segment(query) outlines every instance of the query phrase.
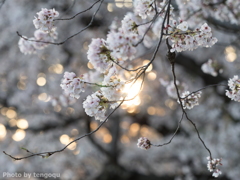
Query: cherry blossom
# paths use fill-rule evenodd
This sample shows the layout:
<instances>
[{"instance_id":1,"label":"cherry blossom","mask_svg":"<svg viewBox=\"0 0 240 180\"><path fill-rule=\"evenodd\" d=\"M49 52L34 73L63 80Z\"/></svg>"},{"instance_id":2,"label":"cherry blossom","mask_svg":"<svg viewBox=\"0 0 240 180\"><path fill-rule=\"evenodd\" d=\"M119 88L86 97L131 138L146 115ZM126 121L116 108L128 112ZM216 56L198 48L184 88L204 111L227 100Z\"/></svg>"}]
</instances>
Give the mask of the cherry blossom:
<instances>
[{"instance_id":1,"label":"cherry blossom","mask_svg":"<svg viewBox=\"0 0 240 180\"><path fill-rule=\"evenodd\" d=\"M86 114L92 117L95 117L96 120L104 121L106 117L106 112L108 105L106 102L108 100L102 95L101 91L97 91L91 95L87 96L87 98L83 103L83 107L85 110Z\"/></svg>"},{"instance_id":2,"label":"cherry blossom","mask_svg":"<svg viewBox=\"0 0 240 180\"><path fill-rule=\"evenodd\" d=\"M36 29L41 29L43 31L48 32L52 32L50 31L54 30L54 24L53 22L54 18L58 17L59 15L59 13L54 9L50 9L42 8L42 10L36 14L39 16L34 18L36 19L33 20L33 24L34 24Z\"/></svg>"},{"instance_id":3,"label":"cherry blossom","mask_svg":"<svg viewBox=\"0 0 240 180\"><path fill-rule=\"evenodd\" d=\"M110 86L108 87L102 87L101 89L103 96L107 98L110 101L115 101L120 100L121 96L122 98L124 88L125 86L125 82L122 81L115 76L113 77L109 81L105 81L104 80L103 85ZM111 106L109 107L114 108L119 104L117 102L116 103L112 103L110 104Z\"/></svg>"},{"instance_id":4,"label":"cherry blossom","mask_svg":"<svg viewBox=\"0 0 240 180\"><path fill-rule=\"evenodd\" d=\"M197 29L191 32L183 33L184 34L180 33L180 35L176 30L176 34L174 31L171 35L172 47L171 52L177 51L178 52L189 50L197 49L199 46L202 47L211 47L217 42L217 38L213 37L212 36L211 29L206 23L202 25L200 29Z\"/></svg>"},{"instance_id":5,"label":"cherry blossom","mask_svg":"<svg viewBox=\"0 0 240 180\"><path fill-rule=\"evenodd\" d=\"M208 61L201 66L202 71L207 74L209 74L215 77L218 75L218 71L220 73L222 73L222 69L220 69L218 64L217 61L215 61L211 59L208 60Z\"/></svg>"},{"instance_id":6,"label":"cherry blossom","mask_svg":"<svg viewBox=\"0 0 240 180\"><path fill-rule=\"evenodd\" d=\"M134 10L135 8L135 13L139 15L142 19L146 19L149 14L150 16L150 14L153 9L154 4L153 6L153 4L154 0L136 0L134 3L135 7Z\"/></svg>"},{"instance_id":7,"label":"cherry blossom","mask_svg":"<svg viewBox=\"0 0 240 180\"><path fill-rule=\"evenodd\" d=\"M217 177L221 174L223 173L220 171L221 170L216 167L219 165L221 165L222 167L221 160L223 159L219 158L221 159L212 159L209 157L207 157L208 162L207 165L209 171L214 173L212 175L212 176Z\"/></svg>"},{"instance_id":8,"label":"cherry blossom","mask_svg":"<svg viewBox=\"0 0 240 180\"><path fill-rule=\"evenodd\" d=\"M183 93L182 93L180 101L181 99L181 101L184 109L188 108L186 109L192 109L194 106L199 105L198 101L201 96L201 91L200 91L196 93L194 93L190 95L190 93L191 92L187 91ZM180 103L179 99L178 102L179 103Z\"/></svg>"},{"instance_id":9,"label":"cherry blossom","mask_svg":"<svg viewBox=\"0 0 240 180\"><path fill-rule=\"evenodd\" d=\"M97 38L98 39L92 39L92 41L90 45L89 44L89 49L87 53L88 54L88 58L89 62L93 65L95 69L102 73L104 73L107 69L110 64L112 64L111 60L110 59L110 51L107 46L105 40Z\"/></svg>"},{"instance_id":10,"label":"cherry blossom","mask_svg":"<svg viewBox=\"0 0 240 180\"><path fill-rule=\"evenodd\" d=\"M70 72L66 72L65 71L64 76L62 80L62 83L60 85L64 91L70 95L70 96L78 99L80 97L80 93L85 91L84 88L84 83L81 76L81 78L78 78L75 73L72 72L68 73Z\"/></svg>"},{"instance_id":11,"label":"cherry blossom","mask_svg":"<svg viewBox=\"0 0 240 180\"><path fill-rule=\"evenodd\" d=\"M151 144L149 140L145 137L142 137L138 139L138 143L137 144L138 148L144 149L147 150L151 148Z\"/></svg>"},{"instance_id":12,"label":"cherry blossom","mask_svg":"<svg viewBox=\"0 0 240 180\"><path fill-rule=\"evenodd\" d=\"M169 97L176 99L178 98L177 95L176 89L174 83L174 81L165 81L164 79L160 78L159 80L161 84L165 87L166 87L166 90ZM179 90L180 95L181 94L186 91L187 91L188 87L184 82L180 83L179 81L176 81L177 86Z\"/></svg>"},{"instance_id":13,"label":"cherry blossom","mask_svg":"<svg viewBox=\"0 0 240 180\"><path fill-rule=\"evenodd\" d=\"M28 37L24 36L24 38L20 38L18 44L20 51L26 55L27 54L32 54L36 52L36 49L33 41L30 41L23 39ZM30 40L35 40L35 38L30 38Z\"/></svg>"},{"instance_id":14,"label":"cherry blossom","mask_svg":"<svg viewBox=\"0 0 240 180\"><path fill-rule=\"evenodd\" d=\"M177 28L181 30L182 31L187 31L188 29L188 23L185 21L184 21L178 25Z\"/></svg>"},{"instance_id":15,"label":"cherry blossom","mask_svg":"<svg viewBox=\"0 0 240 180\"><path fill-rule=\"evenodd\" d=\"M232 100L240 102L240 80L236 74L234 77L229 79L228 84L229 88L232 90L228 91L230 90L226 90L226 96L228 96Z\"/></svg>"}]
</instances>

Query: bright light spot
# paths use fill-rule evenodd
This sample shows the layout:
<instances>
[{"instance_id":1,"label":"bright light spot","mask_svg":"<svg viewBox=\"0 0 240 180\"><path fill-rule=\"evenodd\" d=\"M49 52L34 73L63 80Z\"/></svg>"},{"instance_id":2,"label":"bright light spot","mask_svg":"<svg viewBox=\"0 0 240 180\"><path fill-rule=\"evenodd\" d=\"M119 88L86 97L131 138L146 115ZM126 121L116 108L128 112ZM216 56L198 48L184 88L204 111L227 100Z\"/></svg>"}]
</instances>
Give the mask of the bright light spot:
<instances>
[{"instance_id":1,"label":"bright light spot","mask_svg":"<svg viewBox=\"0 0 240 180\"><path fill-rule=\"evenodd\" d=\"M121 138L121 143L125 144L130 143L130 142L129 138L125 135L122 135Z\"/></svg>"},{"instance_id":2,"label":"bright light spot","mask_svg":"<svg viewBox=\"0 0 240 180\"><path fill-rule=\"evenodd\" d=\"M118 8L122 8L123 7L123 3L116 3L116 5ZM117 0L115 0L115 1L116 1Z\"/></svg>"},{"instance_id":3,"label":"bright light spot","mask_svg":"<svg viewBox=\"0 0 240 180\"><path fill-rule=\"evenodd\" d=\"M60 137L60 142L65 145L67 145L68 144L70 139L68 135L64 134Z\"/></svg>"},{"instance_id":4,"label":"bright light spot","mask_svg":"<svg viewBox=\"0 0 240 180\"><path fill-rule=\"evenodd\" d=\"M14 110L10 109L8 109L6 113L6 116L10 119L14 118L18 115L17 114Z\"/></svg>"},{"instance_id":5,"label":"bright light spot","mask_svg":"<svg viewBox=\"0 0 240 180\"><path fill-rule=\"evenodd\" d=\"M63 67L61 64L54 64L52 65L48 68L48 70L49 72L58 74L62 74L64 68ZM44 75L43 77L45 77Z\"/></svg>"},{"instance_id":6,"label":"bright light spot","mask_svg":"<svg viewBox=\"0 0 240 180\"><path fill-rule=\"evenodd\" d=\"M39 77L37 80L37 84L40 86L44 86L46 83L46 79L43 77Z\"/></svg>"},{"instance_id":7,"label":"bright light spot","mask_svg":"<svg viewBox=\"0 0 240 180\"><path fill-rule=\"evenodd\" d=\"M62 74L63 70L63 66L60 64L56 64L55 67L55 73L58 74Z\"/></svg>"},{"instance_id":8,"label":"bright light spot","mask_svg":"<svg viewBox=\"0 0 240 180\"><path fill-rule=\"evenodd\" d=\"M130 131L132 131L134 133L138 132L140 128L140 125L137 123L133 123L130 127Z\"/></svg>"},{"instance_id":9,"label":"bright light spot","mask_svg":"<svg viewBox=\"0 0 240 180\"><path fill-rule=\"evenodd\" d=\"M92 64L91 64L89 61L87 65L89 69L93 69L94 68Z\"/></svg>"},{"instance_id":10,"label":"bright light spot","mask_svg":"<svg viewBox=\"0 0 240 180\"><path fill-rule=\"evenodd\" d=\"M229 62L231 62L235 61L237 57L236 53L228 53L226 56L226 60Z\"/></svg>"},{"instance_id":11,"label":"bright light spot","mask_svg":"<svg viewBox=\"0 0 240 180\"><path fill-rule=\"evenodd\" d=\"M150 64L146 71L146 72L150 72L152 69L152 64ZM143 66L148 64L150 61L148 60L144 60L143 62Z\"/></svg>"},{"instance_id":12,"label":"bright light spot","mask_svg":"<svg viewBox=\"0 0 240 180\"><path fill-rule=\"evenodd\" d=\"M228 62L232 62L236 60L237 56L237 55L234 48L231 46L229 46L225 48L225 57Z\"/></svg>"},{"instance_id":13,"label":"bright light spot","mask_svg":"<svg viewBox=\"0 0 240 180\"><path fill-rule=\"evenodd\" d=\"M106 143L110 143L112 140L112 136L109 134L105 134L103 138L103 142Z\"/></svg>"},{"instance_id":14,"label":"bright light spot","mask_svg":"<svg viewBox=\"0 0 240 180\"><path fill-rule=\"evenodd\" d=\"M17 130L16 131L14 135L13 133L12 139L15 141L20 141L24 139L25 138L25 134L26 134L24 130L20 129L19 129Z\"/></svg>"},{"instance_id":15,"label":"bright light spot","mask_svg":"<svg viewBox=\"0 0 240 180\"><path fill-rule=\"evenodd\" d=\"M128 113L134 113L136 111L136 107L129 107L127 110Z\"/></svg>"},{"instance_id":16,"label":"bright light spot","mask_svg":"<svg viewBox=\"0 0 240 180\"><path fill-rule=\"evenodd\" d=\"M149 115L153 115L157 112L156 111L155 107L151 106L149 107L148 107L147 111Z\"/></svg>"},{"instance_id":17,"label":"bright light spot","mask_svg":"<svg viewBox=\"0 0 240 180\"><path fill-rule=\"evenodd\" d=\"M79 133L77 129L72 129L71 134L74 136L78 135L78 133Z\"/></svg>"},{"instance_id":18,"label":"bright light spot","mask_svg":"<svg viewBox=\"0 0 240 180\"><path fill-rule=\"evenodd\" d=\"M148 74L148 79L152 81L155 80L157 75L155 74L157 73L151 72Z\"/></svg>"},{"instance_id":19,"label":"bright light spot","mask_svg":"<svg viewBox=\"0 0 240 180\"><path fill-rule=\"evenodd\" d=\"M124 6L128 8L132 8L132 0L125 0Z\"/></svg>"},{"instance_id":20,"label":"bright light spot","mask_svg":"<svg viewBox=\"0 0 240 180\"><path fill-rule=\"evenodd\" d=\"M234 52L235 54L235 49L231 46L229 46L225 48L225 53L230 53Z\"/></svg>"},{"instance_id":21,"label":"bright light spot","mask_svg":"<svg viewBox=\"0 0 240 180\"><path fill-rule=\"evenodd\" d=\"M0 124L0 140L3 140L7 133L5 126L2 124Z\"/></svg>"},{"instance_id":22,"label":"bright light spot","mask_svg":"<svg viewBox=\"0 0 240 180\"><path fill-rule=\"evenodd\" d=\"M108 4L107 8L109 12L113 12L113 4L112 3L108 3Z\"/></svg>"},{"instance_id":23,"label":"bright light spot","mask_svg":"<svg viewBox=\"0 0 240 180\"><path fill-rule=\"evenodd\" d=\"M132 84L133 83L126 84L125 86L124 93L127 93L128 94L126 100L134 98L134 99L129 101L125 101L122 106L123 109L127 107L131 107L139 105L141 102L139 95L136 95L139 93L141 86L142 81L141 80L137 80L134 85L131 87ZM130 87L132 88L130 89L129 89Z\"/></svg>"},{"instance_id":24,"label":"bright light spot","mask_svg":"<svg viewBox=\"0 0 240 180\"><path fill-rule=\"evenodd\" d=\"M47 94L46 93L43 93L39 94L38 98L40 101L44 101L47 100Z\"/></svg>"},{"instance_id":25,"label":"bright light spot","mask_svg":"<svg viewBox=\"0 0 240 180\"><path fill-rule=\"evenodd\" d=\"M17 122L17 124L18 128L23 129L27 129L28 128L28 124L27 120L23 119L19 119Z\"/></svg>"},{"instance_id":26,"label":"bright light spot","mask_svg":"<svg viewBox=\"0 0 240 180\"><path fill-rule=\"evenodd\" d=\"M67 148L71 150L75 150L76 148L76 144L77 146L76 142L74 142L70 144ZM72 138L68 140L70 141L68 143L72 142L74 139Z\"/></svg>"}]
</instances>

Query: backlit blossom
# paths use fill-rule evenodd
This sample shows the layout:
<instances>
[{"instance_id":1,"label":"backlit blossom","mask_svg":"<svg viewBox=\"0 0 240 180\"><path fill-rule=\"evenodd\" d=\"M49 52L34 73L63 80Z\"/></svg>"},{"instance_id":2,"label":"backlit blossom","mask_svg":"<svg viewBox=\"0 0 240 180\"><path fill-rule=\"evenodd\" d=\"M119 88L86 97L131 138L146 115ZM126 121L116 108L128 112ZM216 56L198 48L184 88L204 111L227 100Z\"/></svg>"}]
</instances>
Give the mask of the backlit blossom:
<instances>
[{"instance_id":1,"label":"backlit blossom","mask_svg":"<svg viewBox=\"0 0 240 180\"><path fill-rule=\"evenodd\" d=\"M62 83L60 85L64 91L70 95L70 96L78 99L80 97L80 93L85 91L84 88L84 83L82 79L82 78L77 77L75 73L72 72L68 73L70 72L66 72L65 71L64 76L62 80Z\"/></svg>"}]
</instances>

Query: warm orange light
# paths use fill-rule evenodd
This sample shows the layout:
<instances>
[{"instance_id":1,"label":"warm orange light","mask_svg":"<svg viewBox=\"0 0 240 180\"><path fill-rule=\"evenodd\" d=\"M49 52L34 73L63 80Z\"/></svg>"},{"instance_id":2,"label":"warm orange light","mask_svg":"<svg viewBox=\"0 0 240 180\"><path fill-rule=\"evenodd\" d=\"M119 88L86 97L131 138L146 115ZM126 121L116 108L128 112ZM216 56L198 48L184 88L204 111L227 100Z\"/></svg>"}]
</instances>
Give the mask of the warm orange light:
<instances>
[{"instance_id":1,"label":"warm orange light","mask_svg":"<svg viewBox=\"0 0 240 180\"><path fill-rule=\"evenodd\" d=\"M110 143L112 140L112 136L109 134L105 134L103 138L103 142L106 143Z\"/></svg>"},{"instance_id":2,"label":"warm orange light","mask_svg":"<svg viewBox=\"0 0 240 180\"><path fill-rule=\"evenodd\" d=\"M156 111L155 107L151 106L149 107L148 107L147 111L149 115L154 115Z\"/></svg>"}]
</instances>

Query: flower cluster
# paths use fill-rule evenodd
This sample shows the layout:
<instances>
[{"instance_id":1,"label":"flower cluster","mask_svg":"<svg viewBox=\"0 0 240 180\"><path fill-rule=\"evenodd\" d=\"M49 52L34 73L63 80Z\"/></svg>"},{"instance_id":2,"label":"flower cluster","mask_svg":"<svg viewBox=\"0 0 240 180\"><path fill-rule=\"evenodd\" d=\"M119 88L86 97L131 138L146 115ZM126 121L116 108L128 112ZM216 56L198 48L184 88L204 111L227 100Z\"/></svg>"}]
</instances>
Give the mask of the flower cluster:
<instances>
[{"instance_id":1,"label":"flower cluster","mask_svg":"<svg viewBox=\"0 0 240 180\"><path fill-rule=\"evenodd\" d=\"M149 141L146 137L142 137L138 139L138 143L137 144L138 148L144 149L147 150L151 148L151 146L150 139Z\"/></svg>"},{"instance_id":2,"label":"flower cluster","mask_svg":"<svg viewBox=\"0 0 240 180\"><path fill-rule=\"evenodd\" d=\"M125 82L122 81L115 76L114 77L107 82L106 80L105 82L104 80L103 85L110 86L108 87L102 87L101 89L103 96L109 100L110 101L115 101L120 100L121 97L125 86ZM111 108L115 108L118 104L116 101L115 103L111 103Z\"/></svg>"},{"instance_id":3,"label":"flower cluster","mask_svg":"<svg viewBox=\"0 0 240 180\"><path fill-rule=\"evenodd\" d=\"M138 31L136 23L133 19L133 15L132 13L128 13L128 15L127 13L122 21L122 29L125 35L126 34L134 32L132 33L138 33Z\"/></svg>"},{"instance_id":4,"label":"flower cluster","mask_svg":"<svg viewBox=\"0 0 240 180\"><path fill-rule=\"evenodd\" d=\"M34 41L30 41L23 39L28 37L24 36L23 37L25 38L20 38L18 44L20 51L26 55L27 54L32 54L36 52L35 46L34 45ZM34 38L30 38L30 40L35 40Z\"/></svg>"},{"instance_id":5,"label":"flower cluster","mask_svg":"<svg viewBox=\"0 0 240 180\"><path fill-rule=\"evenodd\" d=\"M219 165L221 165L222 167L221 160L223 159L219 158L221 159L212 159L209 157L207 157L208 162L207 165L209 171L214 173L212 175L212 176L217 177L221 174L223 173L220 171L221 170L216 167Z\"/></svg>"},{"instance_id":6,"label":"flower cluster","mask_svg":"<svg viewBox=\"0 0 240 180\"><path fill-rule=\"evenodd\" d=\"M52 42L53 42L53 38L47 33L43 31L39 30L37 30L34 32L35 40L37 41ZM50 44L46 43L38 42L34 42L34 47L37 49L42 49L48 46Z\"/></svg>"},{"instance_id":7,"label":"flower cluster","mask_svg":"<svg viewBox=\"0 0 240 180\"><path fill-rule=\"evenodd\" d=\"M78 99L80 97L80 93L85 91L84 88L84 84L83 77L80 78L76 76L76 74L72 72L68 73L70 72L66 72L65 71L64 76L62 80L62 83L60 85L64 91L70 95L70 96Z\"/></svg>"},{"instance_id":8,"label":"flower cluster","mask_svg":"<svg viewBox=\"0 0 240 180\"><path fill-rule=\"evenodd\" d=\"M174 81L168 82L170 81L165 81L164 79L160 78L159 80L161 84L165 87L166 87L166 90L169 97L176 99L178 98L176 90L174 83ZM181 94L186 91L187 91L188 87L185 83L181 82L183 83L178 82L180 81L176 81L177 86L180 94Z\"/></svg>"},{"instance_id":9,"label":"flower cluster","mask_svg":"<svg viewBox=\"0 0 240 180\"><path fill-rule=\"evenodd\" d=\"M191 92L187 91L183 93L182 93L180 101L181 99L181 101L184 109L188 108L186 109L192 109L194 106L199 105L198 101L201 96L201 91L200 91L196 93L191 94L189 93ZM180 104L180 102L178 99L178 103Z\"/></svg>"},{"instance_id":10,"label":"flower cluster","mask_svg":"<svg viewBox=\"0 0 240 180\"><path fill-rule=\"evenodd\" d=\"M101 91L97 91L91 95L87 96L87 98L83 103L83 107L85 110L86 114L92 117L95 117L96 120L104 121L106 118L106 112L108 105L106 101L108 100L102 95Z\"/></svg>"},{"instance_id":11,"label":"flower cluster","mask_svg":"<svg viewBox=\"0 0 240 180\"><path fill-rule=\"evenodd\" d=\"M218 75L218 71L220 73L222 73L222 69L220 69L218 63L215 61L211 59L208 60L208 61L201 66L201 68L204 73L209 74L215 77Z\"/></svg>"},{"instance_id":12,"label":"flower cluster","mask_svg":"<svg viewBox=\"0 0 240 180\"><path fill-rule=\"evenodd\" d=\"M178 52L189 50L197 49L199 46L206 47L210 47L214 45L217 41L217 39L216 37L212 37L212 34L211 29L206 23L202 25L200 29L197 29L193 31L186 30L188 29L188 26L186 22L184 21L182 22L181 22L173 32L171 30L170 33L171 34L170 38L173 44L172 43L172 47L171 52L177 51ZM185 32L180 32L182 31L187 31Z\"/></svg>"},{"instance_id":13,"label":"flower cluster","mask_svg":"<svg viewBox=\"0 0 240 180\"><path fill-rule=\"evenodd\" d=\"M240 20L239 22L240 17L239 12L240 6L240 2L237 0L227 0L223 2L225 3L219 3L219 1L210 0L200 1L196 0L192 1L180 0L176 0L176 2L179 8L180 12L180 17L183 19L187 19L191 22L191 26L194 26L198 24L203 22L203 20L210 17L210 16L220 21L224 21L229 22L233 24L239 25Z\"/></svg>"},{"instance_id":14,"label":"flower cluster","mask_svg":"<svg viewBox=\"0 0 240 180\"><path fill-rule=\"evenodd\" d=\"M58 33L57 33L56 29L53 24L53 19L54 17L58 17L59 13L53 9L52 10L42 9L43 10L38 13L37 13L39 17L32 21L37 29L39 29L34 32L34 37L28 38L24 36L22 37L24 38L20 38L19 43L18 43L20 51L26 55L27 54L31 54L36 52L36 50L39 50L44 48L48 46L50 44L45 42L54 42L54 39L58 39L57 38ZM38 42L41 41L43 42Z\"/></svg>"},{"instance_id":15,"label":"flower cluster","mask_svg":"<svg viewBox=\"0 0 240 180\"><path fill-rule=\"evenodd\" d=\"M130 60L134 58L136 53L137 52L135 47L132 45L136 44L139 38L139 37L137 34L133 33L124 34L123 30L121 29L120 28L118 32L112 31L107 35L107 39L106 41L110 50L111 50L111 55L113 59L120 59L125 60L130 59Z\"/></svg>"},{"instance_id":16,"label":"flower cluster","mask_svg":"<svg viewBox=\"0 0 240 180\"><path fill-rule=\"evenodd\" d=\"M92 41L90 45L89 44L89 49L87 53L88 55L89 62L93 65L94 68L100 72L105 72L108 67L111 63L109 54L110 52L107 47L105 40L97 38L98 39L92 39Z\"/></svg>"},{"instance_id":17,"label":"flower cluster","mask_svg":"<svg viewBox=\"0 0 240 180\"><path fill-rule=\"evenodd\" d=\"M229 79L228 84L228 85L231 90L231 91L226 90L226 96L228 96L232 100L240 102L240 80L236 74L234 77Z\"/></svg>"},{"instance_id":18,"label":"flower cluster","mask_svg":"<svg viewBox=\"0 0 240 180\"><path fill-rule=\"evenodd\" d=\"M33 24L34 24L36 29L40 29L45 32L51 32L54 28L54 24L53 22L54 18L58 17L59 15L59 13L54 9L50 9L42 8L42 10L36 14L39 16L34 18L36 19L33 20Z\"/></svg>"},{"instance_id":19,"label":"flower cluster","mask_svg":"<svg viewBox=\"0 0 240 180\"><path fill-rule=\"evenodd\" d=\"M135 9L135 13L139 15L142 19L146 19L148 15L151 15L149 14L153 11L154 3L153 5L154 1L155 0L136 0L134 3L135 8L133 9Z\"/></svg>"}]
</instances>

